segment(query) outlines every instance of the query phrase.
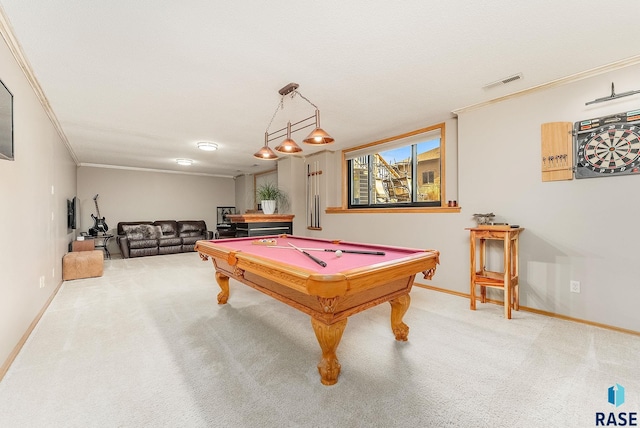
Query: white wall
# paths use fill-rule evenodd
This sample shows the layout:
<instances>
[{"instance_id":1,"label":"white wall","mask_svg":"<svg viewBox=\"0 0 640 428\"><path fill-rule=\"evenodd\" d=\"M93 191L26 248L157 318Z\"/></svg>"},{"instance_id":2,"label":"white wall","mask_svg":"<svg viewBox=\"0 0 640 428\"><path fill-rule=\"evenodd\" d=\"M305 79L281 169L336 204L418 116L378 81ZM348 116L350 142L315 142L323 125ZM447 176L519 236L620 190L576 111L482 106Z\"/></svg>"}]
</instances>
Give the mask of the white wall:
<instances>
[{"instance_id":1,"label":"white wall","mask_svg":"<svg viewBox=\"0 0 640 428\"><path fill-rule=\"evenodd\" d=\"M526 306L602 323L640 331L640 319L637 315L637 303L640 299L640 289L637 268L640 264L635 228L640 212L638 193L640 175L551 182L541 182L540 124L548 122L572 122L640 108L640 94L586 107L585 102L610 94L611 81L615 83L619 93L640 88L640 65L624 69L462 113L459 117L461 186L460 197L466 212L493 212L526 228L521 237L521 303ZM569 293L569 280L581 281L581 294Z\"/></svg>"},{"instance_id":2,"label":"white wall","mask_svg":"<svg viewBox=\"0 0 640 428\"><path fill-rule=\"evenodd\" d=\"M236 177L235 194L235 205L237 213L244 213L248 210L254 209L254 197L253 182L254 180L253 175L241 175Z\"/></svg>"},{"instance_id":3,"label":"white wall","mask_svg":"<svg viewBox=\"0 0 640 428\"><path fill-rule=\"evenodd\" d=\"M306 232L307 224L305 220L306 204L306 168L305 159L297 156L282 156L278 161L278 165L277 181L278 187L285 191L289 198L289 208L286 210L280 210L281 213L290 213L294 214L293 223L293 233L296 235L306 236Z\"/></svg>"},{"instance_id":4,"label":"white wall","mask_svg":"<svg viewBox=\"0 0 640 428\"><path fill-rule=\"evenodd\" d=\"M0 78L14 95L14 129L15 161L0 160L0 266L0 363L6 364L9 356L62 280L62 259L73 236L67 229L67 200L75 196L76 184L76 166L71 156L4 40L0 37ZM45 286L39 286L42 277Z\"/></svg>"},{"instance_id":5,"label":"white wall","mask_svg":"<svg viewBox=\"0 0 640 428\"><path fill-rule=\"evenodd\" d=\"M78 167L78 194L81 204L81 212L80 231L86 231L95 224L90 215L96 215L96 208L93 198L98 194L98 207L112 234L116 234L117 223L123 221L188 220L205 220L209 230L214 230L217 222L216 207L221 206L235 206L235 179L228 178L147 171L92 167ZM119 252L114 238L109 244L109 250L115 253Z\"/></svg>"},{"instance_id":6,"label":"white wall","mask_svg":"<svg viewBox=\"0 0 640 428\"><path fill-rule=\"evenodd\" d=\"M609 94L612 80L620 92L639 88L640 65L537 92L463 112L458 117L457 139L451 125L447 122L447 199L458 199L461 213L393 214L323 214L322 232L305 231L306 235L440 250L441 262L433 281L416 281L469 294L469 235L465 228L474 226L473 213L494 212L501 220L527 228L521 236L520 255L521 304L536 309L640 332L640 318L636 315L640 292L637 268L640 262L634 230L640 210L640 198L636 195L640 184L640 176L613 177L545 183L541 182L541 123L562 121L571 122L640 108L640 95L586 107L585 102ZM326 195L327 204L322 207L340 205L341 175L341 158L339 153L319 157L322 169L329 173L324 178L330 190ZM580 280L583 290L578 294L569 292L569 280ZM453 170L448 163L458 161L458 182L448 176ZM434 124L416 124L415 129Z\"/></svg>"}]
</instances>

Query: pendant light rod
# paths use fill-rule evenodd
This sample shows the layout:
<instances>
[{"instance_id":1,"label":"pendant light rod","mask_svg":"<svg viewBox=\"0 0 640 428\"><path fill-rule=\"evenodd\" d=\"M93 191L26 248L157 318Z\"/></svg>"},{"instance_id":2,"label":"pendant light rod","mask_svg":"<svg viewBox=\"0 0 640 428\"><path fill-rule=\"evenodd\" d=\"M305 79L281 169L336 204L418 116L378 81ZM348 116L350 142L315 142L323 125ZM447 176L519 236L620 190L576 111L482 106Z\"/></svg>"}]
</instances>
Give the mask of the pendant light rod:
<instances>
[{"instance_id":1,"label":"pendant light rod","mask_svg":"<svg viewBox=\"0 0 640 428\"><path fill-rule=\"evenodd\" d=\"M294 123L291 123L291 133L313 126L315 126L315 115L313 115ZM269 143L270 142L276 139L286 136L287 128L286 126L267 134ZM313 121L300 127L294 129L295 126L303 123L308 122L313 119Z\"/></svg>"}]
</instances>

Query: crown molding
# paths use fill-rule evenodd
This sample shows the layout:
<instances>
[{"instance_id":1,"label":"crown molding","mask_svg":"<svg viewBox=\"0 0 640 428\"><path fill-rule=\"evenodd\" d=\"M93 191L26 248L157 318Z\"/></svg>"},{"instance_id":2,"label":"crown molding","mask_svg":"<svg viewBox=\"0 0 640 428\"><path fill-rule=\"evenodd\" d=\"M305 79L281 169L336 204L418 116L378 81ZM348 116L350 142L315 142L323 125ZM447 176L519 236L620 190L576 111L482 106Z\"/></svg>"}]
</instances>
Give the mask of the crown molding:
<instances>
[{"instance_id":1,"label":"crown molding","mask_svg":"<svg viewBox=\"0 0 640 428\"><path fill-rule=\"evenodd\" d=\"M578 81L612 71L620 69L640 63L640 55L636 55L625 59L571 75L542 84L487 101L453 110L452 113L456 115L486 106L504 101L510 99L533 93L538 91L555 87Z\"/></svg>"},{"instance_id":2,"label":"crown molding","mask_svg":"<svg viewBox=\"0 0 640 428\"><path fill-rule=\"evenodd\" d=\"M229 175L215 174L194 172L178 171L173 170L157 169L149 168L133 167L113 165L106 164L84 163L79 163L77 167L89 167L98 168L115 169L136 171L143 172L167 173L172 174L188 175L203 176L221 178L228 178L235 179L237 176Z\"/></svg>"},{"instance_id":3,"label":"crown molding","mask_svg":"<svg viewBox=\"0 0 640 428\"><path fill-rule=\"evenodd\" d=\"M69 142L67 137L63 130L57 117L52 109L44 92L33 72L32 68L23 51L16 37L12 27L3 9L0 4L0 32L8 47L25 76L59 136L65 145L76 165L80 164L77 157Z\"/></svg>"}]
</instances>

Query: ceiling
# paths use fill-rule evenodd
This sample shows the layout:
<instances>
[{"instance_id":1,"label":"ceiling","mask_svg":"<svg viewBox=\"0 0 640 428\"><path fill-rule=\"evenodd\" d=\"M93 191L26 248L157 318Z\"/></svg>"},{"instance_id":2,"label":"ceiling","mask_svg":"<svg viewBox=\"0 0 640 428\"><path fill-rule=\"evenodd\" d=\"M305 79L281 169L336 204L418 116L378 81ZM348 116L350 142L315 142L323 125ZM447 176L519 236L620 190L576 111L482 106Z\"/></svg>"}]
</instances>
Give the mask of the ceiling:
<instances>
[{"instance_id":1,"label":"ceiling","mask_svg":"<svg viewBox=\"0 0 640 428\"><path fill-rule=\"evenodd\" d=\"M311 147L301 143L308 130L292 135L307 155L327 148L338 150L433 125L453 116L453 111L639 55L637 24L618 25L618 19L638 8L636 0L534 0L523 2L508 0L465 1L291 0L252 1L186 0L175 2L149 0L0 0L3 11L67 138L79 165L100 165L231 176L273 169L275 162L257 160L252 156L264 143L264 133L280 101L279 89L291 82L299 83L299 92L320 108L322 126L336 141L328 147ZM297 96L285 98L284 109L278 112L269 132L314 114L313 107ZM524 78L488 89L483 86L521 72ZM211 141L220 145L216 152L202 152L195 146L198 141ZM195 161L189 168L175 164L176 157ZM611 89L603 87L601 92L584 100L607 95ZM619 92L638 88L615 88Z\"/></svg>"}]
</instances>

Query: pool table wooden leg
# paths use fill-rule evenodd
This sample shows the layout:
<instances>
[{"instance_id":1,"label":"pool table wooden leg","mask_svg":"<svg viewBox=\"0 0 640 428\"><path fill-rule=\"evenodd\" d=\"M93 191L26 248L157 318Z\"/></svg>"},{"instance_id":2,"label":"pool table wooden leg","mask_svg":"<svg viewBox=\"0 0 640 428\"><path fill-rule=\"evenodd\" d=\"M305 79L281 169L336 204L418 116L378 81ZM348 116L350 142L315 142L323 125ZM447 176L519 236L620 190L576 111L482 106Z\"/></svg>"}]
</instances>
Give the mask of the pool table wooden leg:
<instances>
[{"instance_id":1,"label":"pool table wooden leg","mask_svg":"<svg viewBox=\"0 0 640 428\"><path fill-rule=\"evenodd\" d=\"M317 367L321 378L321 383L325 385L332 385L336 383L340 372L341 366L338 361L336 354L336 350L340 342L342 335L347 324L347 318L332 324L326 324L312 317L311 322L316 336L322 350L322 359Z\"/></svg>"},{"instance_id":2,"label":"pool table wooden leg","mask_svg":"<svg viewBox=\"0 0 640 428\"><path fill-rule=\"evenodd\" d=\"M217 271L215 275L216 276L216 280L222 291L217 295L218 304L226 304L229 296L229 277Z\"/></svg>"},{"instance_id":3,"label":"pool table wooden leg","mask_svg":"<svg viewBox=\"0 0 640 428\"><path fill-rule=\"evenodd\" d=\"M402 321L404 315L407 311L410 305L410 296L406 294L390 301L391 307L391 327L397 341L407 341L408 337L409 327L404 323Z\"/></svg>"}]
</instances>

